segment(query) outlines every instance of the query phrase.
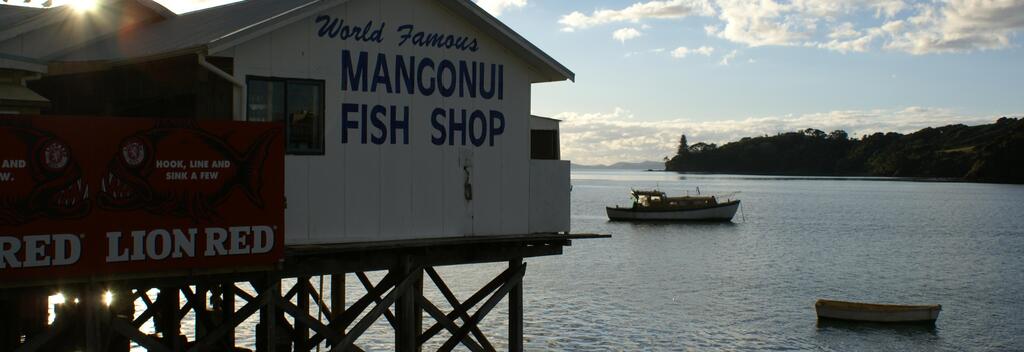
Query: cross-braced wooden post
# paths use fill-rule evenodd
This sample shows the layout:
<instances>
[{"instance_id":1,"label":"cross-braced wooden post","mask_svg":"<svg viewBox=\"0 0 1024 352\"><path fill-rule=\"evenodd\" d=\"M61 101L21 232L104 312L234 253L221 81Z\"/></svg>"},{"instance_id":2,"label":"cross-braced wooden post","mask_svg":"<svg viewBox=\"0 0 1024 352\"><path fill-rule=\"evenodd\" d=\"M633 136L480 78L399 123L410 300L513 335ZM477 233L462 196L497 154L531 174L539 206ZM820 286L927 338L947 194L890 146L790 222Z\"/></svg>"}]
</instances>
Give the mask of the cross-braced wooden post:
<instances>
[{"instance_id":1,"label":"cross-braced wooden post","mask_svg":"<svg viewBox=\"0 0 1024 352\"><path fill-rule=\"evenodd\" d=\"M15 312L11 318L21 325L12 329L0 323L0 350L29 351L74 350L126 352L132 343L151 351L166 352L228 351L235 349L235 333L242 321L259 316L256 338L257 351L309 351L323 345L334 351L363 351L358 345L359 338L382 316L395 331L395 351L418 352L438 334L445 332L451 337L430 346L440 346L439 351L450 351L460 345L473 352L496 351L495 346L478 326L500 301L508 297L508 350L523 351L523 280L526 268L522 258L560 254L569 241L562 238L532 238L517 244L499 243L457 244L453 245L344 251L304 248L291 255L276 269L237 273L224 273L72 283L33 290L32 294L41 296L63 291L70 303L77 297L82 304L59 304L55 321L45 325L24 321L23 313ZM506 262L508 267L468 297L458 298L433 266ZM347 273L351 273L367 291L347 308L345 282ZM39 309L17 291L0 290L1 309L12 310L11 302L23 302L32 309ZM423 296L425 273L443 298L445 304L436 304ZM191 310L195 312L195 333L183 337L180 330ZM109 307L102 303L102 292L113 291L115 299ZM297 283L282 294L282 278L294 278ZM388 270L379 280L372 280L364 273L368 271ZM433 319L424 330L423 320L424 312ZM324 276L330 276L330 294L324 281ZM158 334L142 328L151 323ZM317 287L311 278L322 277ZM24 328L25 323L39 328Z\"/></svg>"},{"instance_id":2,"label":"cross-braced wooden post","mask_svg":"<svg viewBox=\"0 0 1024 352\"><path fill-rule=\"evenodd\" d=\"M522 351L522 308L521 285L526 265L520 260L510 261L509 267L464 301L460 301L433 267L420 268L407 258L375 284L363 271L354 274L366 289L366 294L345 310L344 303L343 278L332 279L333 292L330 306L324 299L325 291L314 287L309 277L300 277L287 293L282 294L280 277L269 274L249 282L258 295L253 296L240 289L232 282L191 286L162 286L153 298L150 286L108 288L118 297L108 308L102 305L99 285L89 284L66 290L74 297L83 297L81 306L69 306L46 332L19 347L17 351L48 350L69 325L80 333L78 340L87 351L126 351L131 341L148 350L160 352L228 350L234 347L234 330L241 322L258 313L261 318L257 333L257 350L274 351L293 347L297 351L310 351L325 340L332 351L363 351L355 344L359 337L383 315L395 330L395 351L419 352L426 342L444 329L452 335L438 350L450 351L460 344L474 352L495 351L494 346L477 326L504 296L510 296L509 350ZM424 271L453 309L447 314L423 296ZM190 311L195 312L197 330L193 342L180 333L182 321ZM312 303L326 313L327 321L309 314ZM150 321L159 335L149 335L139 329ZM424 331L422 321L424 311L436 322ZM133 310L137 301L146 307L140 313ZM295 321L291 326L283 318L285 313ZM235 311L236 298L246 303ZM208 292L213 310L206 309ZM183 296L185 305L178 303Z\"/></svg>"},{"instance_id":3,"label":"cross-braced wooden post","mask_svg":"<svg viewBox=\"0 0 1024 352\"><path fill-rule=\"evenodd\" d=\"M452 307L452 312L446 314L435 305L421 296L420 300L427 312L435 319L436 323L425 331L419 338L421 344L428 341L443 329L447 330L452 336L438 349L445 352L450 351L460 344L473 351L491 351L495 350L484 334L479 330L478 325L495 306L511 291L520 284L525 273L526 264L508 268L463 302L459 302L440 276L433 268L427 268L427 273ZM473 314L469 314L469 310L481 302L485 302ZM460 326L458 320L462 321Z\"/></svg>"}]
</instances>

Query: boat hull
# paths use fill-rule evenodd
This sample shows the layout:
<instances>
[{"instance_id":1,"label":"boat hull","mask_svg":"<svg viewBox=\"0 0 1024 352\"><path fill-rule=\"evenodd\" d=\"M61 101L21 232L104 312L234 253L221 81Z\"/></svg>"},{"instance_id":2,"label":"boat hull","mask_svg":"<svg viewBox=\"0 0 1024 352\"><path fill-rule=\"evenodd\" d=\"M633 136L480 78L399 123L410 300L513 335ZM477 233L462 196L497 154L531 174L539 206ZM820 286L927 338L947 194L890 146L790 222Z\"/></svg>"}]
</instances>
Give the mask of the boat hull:
<instances>
[{"instance_id":1,"label":"boat hull","mask_svg":"<svg viewBox=\"0 0 1024 352\"><path fill-rule=\"evenodd\" d=\"M739 207L740 201L737 200L732 202L722 203L712 207L696 209L668 210L654 210L627 208L606 207L606 211L610 220L615 221L717 221L724 222L731 221Z\"/></svg>"},{"instance_id":2,"label":"boat hull","mask_svg":"<svg viewBox=\"0 0 1024 352\"><path fill-rule=\"evenodd\" d=\"M941 305L892 305L823 300L819 300L815 305L816 312L819 319L830 319L850 321L885 323L935 323L941 310Z\"/></svg>"}]
</instances>

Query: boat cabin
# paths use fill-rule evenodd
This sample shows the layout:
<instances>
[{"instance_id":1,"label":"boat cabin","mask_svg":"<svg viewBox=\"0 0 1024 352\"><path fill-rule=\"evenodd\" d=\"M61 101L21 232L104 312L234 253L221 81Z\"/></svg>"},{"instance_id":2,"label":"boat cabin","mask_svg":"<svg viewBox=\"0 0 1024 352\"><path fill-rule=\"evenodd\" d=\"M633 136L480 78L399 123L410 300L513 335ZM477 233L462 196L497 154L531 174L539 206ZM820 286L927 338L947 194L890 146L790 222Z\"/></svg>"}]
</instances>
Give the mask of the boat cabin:
<instances>
[{"instance_id":1,"label":"boat cabin","mask_svg":"<svg viewBox=\"0 0 1024 352\"><path fill-rule=\"evenodd\" d=\"M664 208L668 209L687 208L695 208L711 206L718 204L717 200L715 196L695 196L669 197L663 192L655 190L633 190L631 193L634 201L633 208Z\"/></svg>"}]
</instances>

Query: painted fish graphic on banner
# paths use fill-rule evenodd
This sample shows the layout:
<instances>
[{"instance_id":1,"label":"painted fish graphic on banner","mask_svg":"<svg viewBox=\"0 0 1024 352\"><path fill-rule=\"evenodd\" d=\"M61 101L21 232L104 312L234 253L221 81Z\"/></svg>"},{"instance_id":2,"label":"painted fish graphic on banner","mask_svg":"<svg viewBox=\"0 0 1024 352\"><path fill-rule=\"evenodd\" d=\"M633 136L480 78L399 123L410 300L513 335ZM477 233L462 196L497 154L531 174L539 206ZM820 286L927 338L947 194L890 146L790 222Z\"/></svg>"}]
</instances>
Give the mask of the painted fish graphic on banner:
<instances>
[{"instance_id":1,"label":"painted fish graphic on banner","mask_svg":"<svg viewBox=\"0 0 1024 352\"><path fill-rule=\"evenodd\" d=\"M10 120L0 120L0 225L21 225L40 217L55 219L77 218L85 215L90 211L89 188L83 179L81 170L68 144L49 133L35 129L27 123L20 123Z\"/></svg>"},{"instance_id":2,"label":"painted fish graphic on banner","mask_svg":"<svg viewBox=\"0 0 1024 352\"><path fill-rule=\"evenodd\" d=\"M110 210L130 210L143 209L154 214L192 218L196 222L217 219L217 207L230 196L234 188L239 188L256 207L263 208L261 193L263 164L268 156L272 140L280 132L275 130L264 133L244 152L237 151L222 138L200 129L190 122L162 121L153 128L122 139L117 153L110 162L108 172L101 182L101 191L97 196L100 207Z\"/></svg>"}]
</instances>

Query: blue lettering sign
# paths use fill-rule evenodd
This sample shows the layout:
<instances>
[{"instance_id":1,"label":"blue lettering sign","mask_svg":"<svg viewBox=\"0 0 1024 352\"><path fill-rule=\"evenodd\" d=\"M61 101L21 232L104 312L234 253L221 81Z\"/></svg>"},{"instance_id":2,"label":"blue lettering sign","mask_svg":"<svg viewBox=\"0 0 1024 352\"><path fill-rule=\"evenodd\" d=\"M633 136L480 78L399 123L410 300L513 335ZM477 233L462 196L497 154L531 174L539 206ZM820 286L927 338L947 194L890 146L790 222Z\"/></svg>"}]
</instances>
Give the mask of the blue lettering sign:
<instances>
[{"instance_id":1,"label":"blue lettering sign","mask_svg":"<svg viewBox=\"0 0 1024 352\"><path fill-rule=\"evenodd\" d=\"M499 64L446 58L438 60L430 58L341 49L340 89L345 92L431 96L504 100L504 65ZM359 133L359 144L409 144L410 107L393 105L341 103L341 143L350 143L350 132ZM438 108L433 109L429 117L432 130L430 140L433 145L493 146L506 127L504 114L496 110ZM375 25L371 20L361 27L346 24L344 20L321 14L314 20L319 26L317 33L318 37L381 43L384 39L385 22ZM399 41L396 45L459 50L473 52L478 50L477 40L470 37L417 31L412 24L398 26Z\"/></svg>"},{"instance_id":2,"label":"blue lettering sign","mask_svg":"<svg viewBox=\"0 0 1024 352\"><path fill-rule=\"evenodd\" d=\"M452 96L503 100L504 65L461 60L455 61L444 59L437 62L428 57L418 58L414 56L393 55L393 63L385 53L370 54L364 51L355 53L347 49L341 49L341 91L364 92L375 93L381 91L391 94L417 94L428 97L438 93L444 97ZM370 66L374 69L371 75Z\"/></svg>"},{"instance_id":3,"label":"blue lettering sign","mask_svg":"<svg viewBox=\"0 0 1024 352\"><path fill-rule=\"evenodd\" d=\"M345 103L342 106L342 144L349 144L349 130L356 129L360 134L360 144L371 143L375 145L381 145L388 143L393 145L400 143L404 145L409 145L409 123L410 107L401 107L402 114L399 116L399 107L393 105L389 106ZM359 120L352 117L357 111L359 115ZM402 136L399 142L399 135Z\"/></svg>"},{"instance_id":4,"label":"blue lettering sign","mask_svg":"<svg viewBox=\"0 0 1024 352\"><path fill-rule=\"evenodd\" d=\"M416 31L412 24L406 24L398 27L399 39L398 46L402 46L408 43L413 46L449 49L457 49L463 51L475 52L478 51L478 44L477 39L464 36L458 36L450 34L436 33L429 33L420 31Z\"/></svg>"},{"instance_id":5,"label":"blue lettering sign","mask_svg":"<svg viewBox=\"0 0 1024 352\"><path fill-rule=\"evenodd\" d=\"M458 145L465 146L470 144L479 147L487 143L493 147L497 137L504 133L505 125L505 118L501 112L492 110L488 114L480 110L471 111L451 109L435 108L431 115L431 125L433 129L431 136L431 143L438 146L445 145Z\"/></svg>"},{"instance_id":6,"label":"blue lettering sign","mask_svg":"<svg viewBox=\"0 0 1024 352\"><path fill-rule=\"evenodd\" d=\"M383 34L386 23L382 22L376 29L373 29L373 21L369 21L362 27L350 26L345 24L344 20L339 19L326 15L318 15L314 21L320 25L317 33L319 37L347 40L351 38L357 41L383 43Z\"/></svg>"}]
</instances>

